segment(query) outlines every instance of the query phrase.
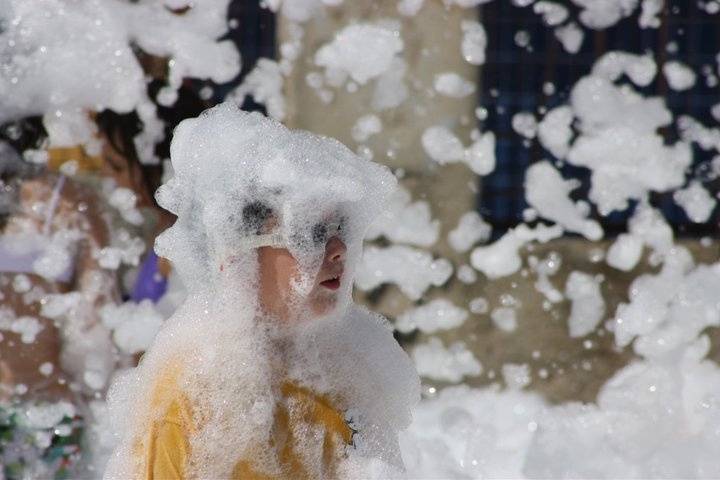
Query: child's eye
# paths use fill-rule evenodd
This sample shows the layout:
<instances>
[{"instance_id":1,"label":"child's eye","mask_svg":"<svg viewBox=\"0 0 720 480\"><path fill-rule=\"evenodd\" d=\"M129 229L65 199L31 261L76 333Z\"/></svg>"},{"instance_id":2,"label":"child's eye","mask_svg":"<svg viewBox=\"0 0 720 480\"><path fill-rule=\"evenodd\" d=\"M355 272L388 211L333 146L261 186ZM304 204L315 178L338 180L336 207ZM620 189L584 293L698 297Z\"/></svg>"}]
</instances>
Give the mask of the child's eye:
<instances>
[{"instance_id":1,"label":"child's eye","mask_svg":"<svg viewBox=\"0 0 720 480\"><path fill-rule=\"evenodd\" d=\"M327 225L323 223L318 223L313 227L312 232L312 237L315 244L325 243L327 239L327 234L328 232Z\"/></svg>"}]
</instances>

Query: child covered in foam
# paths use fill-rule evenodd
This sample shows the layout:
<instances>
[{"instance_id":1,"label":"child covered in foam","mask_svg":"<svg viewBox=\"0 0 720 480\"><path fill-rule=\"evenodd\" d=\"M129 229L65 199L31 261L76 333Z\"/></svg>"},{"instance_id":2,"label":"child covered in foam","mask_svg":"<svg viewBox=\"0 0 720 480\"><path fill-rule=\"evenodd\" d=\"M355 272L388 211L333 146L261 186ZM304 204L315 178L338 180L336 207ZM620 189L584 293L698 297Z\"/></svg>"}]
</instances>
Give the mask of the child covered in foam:
<instances>
[{"instance_id":1,"label":"child covered in foam","mask_svg":"<svg viewBox=\"0 0 720 480\"><path fill-rule=\"evenodd\" d=\"M118 378L110 392L110 407L120 440L105 473L105 478L306 478L391 476L403 471L396 434L410 423L410 410L419 397L419 382L411 362L393 338L385 320L351 303L352 278L361 250L364 231L395 187L395 179L385 168L359 158L337 141L298 131L291 131L271 120L225 103L179 125L170 150L175 176L158 190L158 202L179 218L157 241L157 252L172 261L188 288L188 299L166 323L139 366Z\"/></svg>"}]
</instances>

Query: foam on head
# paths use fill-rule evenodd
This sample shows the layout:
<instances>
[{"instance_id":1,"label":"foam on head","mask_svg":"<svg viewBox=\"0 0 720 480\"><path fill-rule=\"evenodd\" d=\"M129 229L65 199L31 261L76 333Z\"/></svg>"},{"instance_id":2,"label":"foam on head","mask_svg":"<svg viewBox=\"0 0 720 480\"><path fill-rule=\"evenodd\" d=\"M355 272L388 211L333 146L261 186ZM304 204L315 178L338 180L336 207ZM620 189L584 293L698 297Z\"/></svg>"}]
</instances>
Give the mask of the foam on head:
<instances>
[{"instance_id":1,"label":"foam on head","mask_svg":"<svg viewBox=\"0 0 720 480\"><path fill-rule=\"evenodd\" d=\"M259 202L271 209L284 237L295 239L287 246L310 277L318 261L318 249L306 241L316 223L334 214L341 214L345 219L342 236L351 254L359 253L360 242L369 222L379 213L383 201L395 187L396 181L386 169L358 157L337 141L303 132L289 130L280 124L255 113L247 113L230 104L223 104L206 112L198 118L184 121L176 130L171 148L172 162L175 176L159 189L157 197L159 204L179 216L175 225L159 238L156 245L158 252L171 260L181 273L189 289L212 282L212 274L227 255L243 255L243 238L249 235L241 225L243 207L253 202Z\"/></svg>"}]
</instances>

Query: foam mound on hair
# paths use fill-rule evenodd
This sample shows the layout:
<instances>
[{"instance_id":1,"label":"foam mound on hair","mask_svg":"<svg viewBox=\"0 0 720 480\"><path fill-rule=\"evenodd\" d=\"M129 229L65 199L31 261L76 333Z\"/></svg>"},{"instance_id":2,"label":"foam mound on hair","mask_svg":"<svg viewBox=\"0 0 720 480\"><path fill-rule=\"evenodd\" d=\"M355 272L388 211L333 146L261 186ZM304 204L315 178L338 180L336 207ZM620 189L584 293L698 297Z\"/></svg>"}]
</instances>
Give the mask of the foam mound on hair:
<instances>
[{"instance_id":1,"label":"foam mound on hair","mask_svg":"<svg viewBox=\"0 0 720 480\"><path fill-rule=\"evenodd\" d=\"M172 163L175 176L158 190L157 199L161 205L179 217L178 222L158 239L156 248L160 254L170 259L179 269L186 284L206 284L210 257L221 249L238 249L238 224L243 205L260 200L269 206L280 216L281 226L286 233L306 230L329 212L339 208L351 221L346 227L344 239L348 245L360 242L367 226L381 211L385 200L395 189L396 181L386 168L358 157L338 141L301 131L291 131L281 124L256 113L247 113L230 104L222 104L203 113L199 118L184 120L175 131L171 151ZM292 251L296 257L304 258L312 252ZM207 232L210 239L198 233Z\"/></svg>"}]
</instances>

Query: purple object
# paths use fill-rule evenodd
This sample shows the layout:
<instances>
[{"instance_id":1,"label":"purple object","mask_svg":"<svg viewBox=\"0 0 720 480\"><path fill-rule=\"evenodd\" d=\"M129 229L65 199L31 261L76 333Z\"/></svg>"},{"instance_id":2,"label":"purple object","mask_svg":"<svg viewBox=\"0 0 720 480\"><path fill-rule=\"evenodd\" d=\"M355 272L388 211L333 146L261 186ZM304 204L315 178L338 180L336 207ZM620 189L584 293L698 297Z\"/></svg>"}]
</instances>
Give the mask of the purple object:
<instances>
[{"instance_id":1,"label":"purple object","mask_svg":"<svg viewBox=\"0 0 720 480\"><path fill-rule=\"evenodd\" d=\"M131 300L138 303L145 299L149 299L156 303L166 292L167 288L167 281L160 273L158 267L159 258L154 251L150 251L144 260L139 271L131 296Z\"/></svg>"}]
</instances>

